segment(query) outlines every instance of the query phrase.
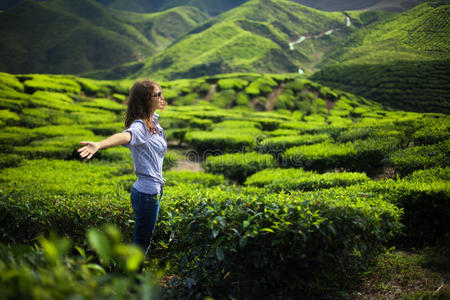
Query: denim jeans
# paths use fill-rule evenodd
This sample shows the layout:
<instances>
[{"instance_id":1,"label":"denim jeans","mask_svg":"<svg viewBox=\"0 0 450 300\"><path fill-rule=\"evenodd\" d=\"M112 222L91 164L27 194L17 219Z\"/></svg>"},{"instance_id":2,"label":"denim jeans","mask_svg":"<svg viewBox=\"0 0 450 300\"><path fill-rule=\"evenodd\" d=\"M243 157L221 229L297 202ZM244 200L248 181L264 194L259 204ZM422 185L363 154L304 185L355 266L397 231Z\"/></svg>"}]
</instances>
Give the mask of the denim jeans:
<instances>
[{"instance_id":1,"label":"denim jeans","mask_svg":"<svg viewBox=\"0 0 450 300\"><path fill-rule=\"evenodd\" d=\"M143 249L145 256L149 249L153 233L156 226L159 210L161 198L163 193L163 189L162 187L158 198L158 194L148 194L140 192L133 187L131 191L131 202L134 214L135 223L135 227L133 240L133 244L137 245Z\"/></svg>"}]
</instances>

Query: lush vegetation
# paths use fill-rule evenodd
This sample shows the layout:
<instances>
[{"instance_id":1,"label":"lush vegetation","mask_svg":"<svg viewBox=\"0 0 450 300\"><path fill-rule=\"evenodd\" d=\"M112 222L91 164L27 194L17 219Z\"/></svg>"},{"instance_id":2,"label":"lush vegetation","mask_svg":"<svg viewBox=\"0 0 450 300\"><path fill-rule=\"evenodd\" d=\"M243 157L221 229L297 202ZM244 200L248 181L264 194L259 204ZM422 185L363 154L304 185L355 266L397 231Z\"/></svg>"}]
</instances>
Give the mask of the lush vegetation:
<instances>
[{"instance_id":1,"label":"lush vegetation","mask_svg":"<svg viewBox=\"0 0 450 300\"><path fill-rule=\"evenodd\" d=\"M450 7L446 1L428 1L401 14L387 15L366 27L348 36L339 47L322 61L320 71L313 75L312 79L333 87L337 88L378 101L387 106L413 111L444 112L449 113L448 94L448 88L449 76L447 71L449 66L449 36L450 28L447 19ZM370 18L381 18L374 12L348 12L356 25Z\"/></svg>"},{"instance_id":2,"label":"lush vegetation","mask_svg":"<svg viewBox=\"0 0 450 300\"><path fill-rule=\"evenodd\" d=\"M358 281L374 264L387 247L435 245L448 236L449 186L449 119L447 115L386 110L378 103L292 75L229 74L220 76L162 82L162 88L170 105L159 117L170 143L180 145L183 152L171 150L166 157L164 175L167 180L157 229L145 270L159 272L164 279L161 295L169 298L222 297L286 297L300 293L314 297L334 295ZM42 294L61 299L75 294L84 297L142 297L154 284L149 274L137 277L145 283L138 288L132 266L139 262L138 254L118 239L117 230L102 226L111 223L119 227L125 241L130 241L134 223L128 194L135 179L130 151L123 147L102 150L88 163L79 161L76 151L81 140L98 140L123 129L122 117L126 95L132 81L99 81L69 76L47 75L15 75L0 73L0 147L3 153L0 163L0 245L1 288L11 294L35 298ZM205 172L167 170L183 159L195 160L204 166ZM77 246L73 250L65 239L39 238L50 234L53 229L60 236L69 237ZM96 240L109 241L109 251L98 247ZM92 227L102 228L101 233L87 229ZM59 272L62 265L69 267Z\"/></svg>"},{"instance_id":3,"label":"lush vegetation","mask_svg":"<svg viewBox=\"0 0 450 300\"><path fill-rule=\"evenodd\" d=\"M110 10L95 1L85 0L80 1L60 0L42 2L30 1L23 1L17 5L3 12L0 16L0 38L1 42L0 55L10 58L1 62L0 69L7 72L18 73L42 73L77 74L98 69L106 69L112 73L115 78L122 78L129 73L137 71L135 66L120 66L125 63L134 62L154 54L202 22L208 19L208 15L193 7L179 7L163 12L155 14L128 14ZM168 19L172 20L169 22L160 22Z\"/></svg>"}]
</instances>

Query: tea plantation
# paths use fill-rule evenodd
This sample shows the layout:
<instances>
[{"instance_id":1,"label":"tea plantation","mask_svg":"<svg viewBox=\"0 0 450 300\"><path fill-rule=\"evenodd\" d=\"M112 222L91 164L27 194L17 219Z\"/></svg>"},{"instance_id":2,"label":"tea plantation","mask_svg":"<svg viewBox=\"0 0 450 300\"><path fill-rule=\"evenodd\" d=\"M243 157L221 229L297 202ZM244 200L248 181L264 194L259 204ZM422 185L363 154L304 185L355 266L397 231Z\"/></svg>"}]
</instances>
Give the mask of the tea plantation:
<instances>
[{"instance_id":1,"label":"tea plantation","mask_svg":"<svg viewBox=\"0 0 450 300\"><path fill-rule=\"evenodd\" d=\"M391 247L421 247L435 245L449 237L450 197L450 118L447 114L393 111L365 98L330 88L291 74L232 74L160 83L169 106L159 116L169 142L169 151L164 164L166 183L158 224L151 250L145 266L149 270L162 272L163 282L156 283L149 272L137 277L134 272L143 258L138 249L122 243L131 241L134 223L128 194L135 179L131 156L128 149L120 147L99 151L90 162L80 161L76 150L83 139L96 141L123 130L124 100L133 81L99 81L71 76L34 74L18 75L0 73L0 242L0 285L6 299L12 295L40 299L92 299L109 298L148 299L159 295L163 298L254 298L258 297L293 298L300 294L307 298L336 297L369 270L379 255ZM205 170L200 172L169 170L185 159L199 163Z\"/></svg>"}]
</instances>

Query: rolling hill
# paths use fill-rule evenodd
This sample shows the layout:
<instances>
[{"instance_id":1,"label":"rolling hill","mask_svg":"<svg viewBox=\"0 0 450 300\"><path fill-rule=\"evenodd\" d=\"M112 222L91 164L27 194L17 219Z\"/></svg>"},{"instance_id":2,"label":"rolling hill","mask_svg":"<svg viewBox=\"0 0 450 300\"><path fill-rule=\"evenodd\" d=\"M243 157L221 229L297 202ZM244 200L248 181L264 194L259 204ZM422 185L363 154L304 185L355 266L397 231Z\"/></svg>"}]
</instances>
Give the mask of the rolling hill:
<instances>
[{"instance_id":1,"label":"rolling hill","mask_svg":"<svg viewBox=\"0 0 450 300\"><path fill-rule=\"evenodd\" d=\"M354 26L346 26L346 16L342 13L328 13L309 8L287 0L267 0L259 1L253 0L214 18L195 29L162 52L145 60L144 67L130 76L135 77L151 74L155 78L169 79L200 76L231 72L297 72L300 68L307 72L314 69L326 53L332 50L336 42L355 30Z\"/></svg>"},{"instance_id":2,"label":"rolling hill","mask_svg":"<svg viewBox=\"0 0 450 300\"><path fill-rule=\"evenodd\" d=\"M400 12L401 11L405 11L427 0L342 0L338 1L334 0L292 0L294 1L307 6L326 11L340 11L351 10L372 9L376 9L383 10Z\"/></svg>"},{"instance_id":3,"label":"rolling hill","mask_svg":"<svg viewBox=\"0 0 450 300\"><path fill-rule=\"evenodd\" d=\"M450 66L450 25L447 18L450 13L450 6L443 1L432 1L420 5L406 12L373 24L353 34L344 42L342 47L331 54L321 65L321 71L313 75L312 79L322 83L373 99L395 108L405 108L411 110L449 112L450 108L448 95L450 78L448 71ZM353 12L351 17L358 18L357 13Z\"/></svg>"},{"instance_id":4,"label":"rolling hill","mask_svg":"<svg viewBox=\"0 0 450 300\"><path fill-rule=\"evenodd\" d=\"M73 1L67 0L48 0L44 2L38 2L27 0L3 12L0 16L0 54L3 59L0 63L0 70L13 73L68 73L75 74L95 69L111 68L129 62L135 62L153 54L166 45L209 17L193 7L179 7L164 13L153 16L149 15L142 15L138 20L135 16L119 18L117 13L94 1L88 0ZM180 26L170 27L161 30L162 26L156 25L160 20L167 17L176 20ZM131 18L136 21L130 22L124 20Z\"/></svg>"}]
</instances>

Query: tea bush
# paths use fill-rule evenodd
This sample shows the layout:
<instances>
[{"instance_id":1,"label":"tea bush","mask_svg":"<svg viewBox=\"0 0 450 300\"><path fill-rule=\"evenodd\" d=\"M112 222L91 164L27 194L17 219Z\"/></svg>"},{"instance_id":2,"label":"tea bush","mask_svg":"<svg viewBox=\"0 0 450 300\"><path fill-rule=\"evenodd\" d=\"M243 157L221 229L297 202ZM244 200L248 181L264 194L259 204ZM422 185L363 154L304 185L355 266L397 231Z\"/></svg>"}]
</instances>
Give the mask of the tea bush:
<instances>
[{"instance_id":1,"label":"tea bush","mask_svg":"<svg viewBox=\"0 0 450 300\"><path fill-rule=\"evenodd\" d=\"M24 92L24 87L22 83L13 75L6 73L4 73L0 72L0 90L13 90L21 92Z\"/></svg>"},{"instance_id":2,"label":"tea bush","mask_svg":"<svg viewBox=\"0 0 450 300\"><path fill-rule=\"evenodd\" d=\"M196 172L185 170L181 171L169 171L164 173L164 177L166 180L165 186L174 186L178 184L200 184L207 187L212 186L224 184L225 182L223 175L217 174L212 174L201 172Z\"/></svg>"},{"instance_id":3,"label":"tea bush","mask_svg":"<svg viewBox=\"0 0 450 300\"><path fill-rule=\"evenodd\" d=\"M399 243L410 246L414 245L419 246L436 244L444 238L449 231L448 224L448 216L450 212L450 205L448 199L450 199L450 186L448 178L448 168L446 169L436 169L429 171L427 170L422 172L438 173L439 175L423 180L424 173L413 174L406 180L390 180L369 182L361 187L360 190L365 192L367 197L374 194L381 195L387 200L405 211L401 221L405 226L404 237L397 237Z\"/></svg>"},{"instance_id":4,"label":"tea bush","mask_svg":"<svg viewBox=\"0 0 450 300\"><path fill-rule=\"evenodd\" d=\"M19 165L23 159L23 157L19 155L10 153L3 153L1 157L0 158L0 169L5 168L11 167L15 167Z\"/></svg>"},{"instance_id":5,"label":"tea bush","mask_svg":"<svg viewBox=\"0 0 450 300\"><path fill-rule=\"evenodd\" d=\"M324 196L295 194L259 195L223 191L219 188L205 190L177 187L177 192L171 195L170 201L166 201L161 211L160 232L163 243L157 250L160 264L164 265L173 259L178 273L184 278L192 278L191 293L219 297L260 297L274 289L278 291L303 293L326 286L330 289L333 284L341 284L367 267L383 248L383 244L400 232L401 227L399 223L400 211L393 205L383 201L381 197L365 199L359 195L337 190Z\"/></svg>"},{"instance_id":6,"label":"tea bush","mask_svg":"<svg viewBox=\"0 0 450 300\"><path fill-rule=\"evenodd\" d=\"M383 159L386 155L400 146L400 139L394 137L388 138L377 138L362 140L357 140L353 142L348 142L344 144L333 144L328 142L310 145L306 145L290 148L282 155L282 164L295 167L304 167L308 169L324 170L342 167L346 169L364 171L374 167L379 167L382 163Z\"/></svg>"},{"instance_id":7,"label":"tea bush","mask_svg":"<svg viewBox=\"0 0 450 300\"><path fill-rule=\"evenodd\" d=\"M226 90L230 89L241 90L248 85L248 81L240 78L225 78L223 79L218 80L217 84L221 91L222 90Z\"/></svg>"},{"instance_id":8,"label":"tea bush","mask_svg":"<svg viewBox=\"0 0 450 300\"><path fill-rule=\"evenodd\" d=\"M346 167L348 162L351 158L356 156L356 149L351 143L341 144L333 144L328 142L310 145L304 145L287 149L282 157L284 165L295 167L303 167L310 169L324 170L339 167Z\"/></svg>"},{"instance_id":9,"label":"tea bush","mask_svg":"<svg viewBox=\"0 0 450 300\"><path fill-rule=\"evenodd\" d=\"M417 170L435 167L445 167L450 165L449 157L450 153L450 140L446 140L436 144L411 147L393 152L389 153L386 158L386 163L394 167L400 174L405 175Z\"/></svg>"},{"instance_id":10,"label":"tea bush","mask_svg":"<svg viewBox=\"0 0 450 300\"><path fill-rule=\"evenodd\" d=\"M286 190L312 190L323 189L338 186L347 186L370 180L364 173L350 173L346 172L336 173L330 173L318 174L314 172L310 172L299 169L265 169L249 176L245 182L246 185L252 185L260 187L265 187L275 191Z\"/></svg>"},{"instance_id":11,"label":"tea bush","mask_svg":"<svg viewBox=\"0 0 450 300\"><path fill-rule=\"evenodd\" d=\"M258 171L267 168L275 167L275 160L271 155L254 152L250 152L248 153L237 153L214 156L209 156L205 162L205 167L206 171L216 173L222 174L226 177L237 181L242 182L250 175Z\"/></svg>"},{"instance_id":12,"label":"tea bush","mask_svg":"<svg viewBox=\"0 0 450 300\"><path fill-rule=\"evenodd\" d=\"M122 243L120 231L116 227L108 226L103 229L104 233L91 228L86 235L89 247L94 250L87 250L83 247L77 246L73 247L70 239L62 238L52 235L48 238L41 236L39 240L39 246L7 246L0 243L0 287L2 291L2 298L7 299L106 299L112 298L119 299L149 299L157 295L154 279L150 273L142 277L142 286L138 284L136 271L143 258L143 251L134 246Z\"/></svg>"},{"instance_id":13,"label":"tea bush","mask_svg":"<svg viewBox=\"0 0 450 300\"><path fill-rule=\"evenodd\" d=\"M104 99L98 98L96 99L91 99L82 103L82 106L87 107L89 107L98 108L117 113L121 113L125 112L126 108L127 107L114 101L108 100L110 99Z\"/></svg>"},{"instance_id":14,"label":"tea bush","mask_svg":"<svg viewBox=\"0 0 450 300\"><path fill-rule=\"evenodd\" d=\"M193 147L198 151L203 153L207 152L211 154L221 154L235 150L249 150L254 148L255 144L254 132L223 132L218 131L214 132L202 131L193 131L186 133L185 140Z\"/></svg>"},{"instance_id":15,"label":"tea bush","mask_svg":"<svg viewBox=\"0 0 450 300\"><path fill-rule=\"evenodd\" d=\"M20 119L20 117L15 113L8 110L0 110L0 127L2 127L8 125L12 125L17 124Z\"/></svg>"},{"instance_id":16,"label":"tea bush","mask_svg":"<svg viewBox=\"0 0 450 300\"><path fill-rule=\"evenodd\" d=\"M46 75L32 75L30 79L24 81L23 83L26 93L32 93L39 90L65 93L74 94L80 94L81 90L80 85L76 82L70 79L64 79L60 78L58 79L50 77Z\"/></svg>"},{"instance_id":17,"label":"tea bush","mask_svg":"<svg viewBox=\"0 0 450 300\"><path fill-rule=\"evenodd\" d=\"M450 138L450 118L441 119L423 119L421 124L418 126L423 127L416 131L413 135L413 139L415 144L420 145L425 145L432 144L446 140Z\"/></svg>"},{"instance_id":18,"label":"tea bush","mask_svg":"<svg viewBox=\"0 0 450 300\"><path fill-rule=\"evenodd\" d=\"M59 234L68 234L73 240L78 242L82 240L86 226L100 226L105 223L119 224L121 228L130 238L131 234L131 223L128 221L133 219L127 189L135 176L131 174L129 164L107 164L100 162L83 163L78 161L67 161L39 159L30 161L24 161L18 168L7 168L0 171L0 183L2 191L0 195L0 240L8 242L29 242L41 234L48 234L51 229L57 230Z\"/></svg>"},{"instance_id":19,"label":"tea bush","mask_svg":"<svg viewBox=\"0 0 450 300\"><path fill-rule=\"evenodd\" d=\"M211 99L211 103L220 108L227 108L231 107L232 100L234 99L235 95L235 91L232 89L228 89L220 92L215 93L213 97Z\"/></svg>"},{"instance_id":20,"label":"tea bush","mask_svg":"<svg viewBox=\"0 0 450 300\"><path fill-rule=\"evenodd\" d=\"M273 137L267 138L260 142L257 146L258 151L265 153L281 154L283 152L287 149L296 146L302 145L306 145L318 143L330 140L329 134L321 134L313 135L305 134L303 135L299 135L283 136Z\"/></svg>"}]
</instances>

